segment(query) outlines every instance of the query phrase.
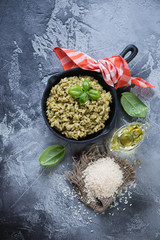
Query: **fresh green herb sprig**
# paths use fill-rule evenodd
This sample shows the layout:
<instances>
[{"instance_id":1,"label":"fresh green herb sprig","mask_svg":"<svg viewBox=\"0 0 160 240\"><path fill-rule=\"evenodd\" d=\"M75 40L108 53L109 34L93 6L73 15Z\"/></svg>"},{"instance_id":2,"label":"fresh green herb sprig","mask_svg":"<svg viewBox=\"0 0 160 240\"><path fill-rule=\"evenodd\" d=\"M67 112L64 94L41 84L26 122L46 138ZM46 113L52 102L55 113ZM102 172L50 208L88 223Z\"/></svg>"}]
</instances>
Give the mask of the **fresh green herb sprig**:
<instances>
[{"instance_id":1,"label":"fresh green herb sprig","mask_svg":"<svg viewBox=\"0 0 160 240\"><path fill-rule=\"evenodd\" d=\"M81 87L78 85L74 85L70 87L68 91L71 96L76 99L79 99L79 102L81 105L85 103L88 99L88 98L92 100L96 100L101 97L101 95L99 91L95 89L90 89L90 83L86 80L85 79L82 83L82 87Z\"/></svg>"}]
</instances>

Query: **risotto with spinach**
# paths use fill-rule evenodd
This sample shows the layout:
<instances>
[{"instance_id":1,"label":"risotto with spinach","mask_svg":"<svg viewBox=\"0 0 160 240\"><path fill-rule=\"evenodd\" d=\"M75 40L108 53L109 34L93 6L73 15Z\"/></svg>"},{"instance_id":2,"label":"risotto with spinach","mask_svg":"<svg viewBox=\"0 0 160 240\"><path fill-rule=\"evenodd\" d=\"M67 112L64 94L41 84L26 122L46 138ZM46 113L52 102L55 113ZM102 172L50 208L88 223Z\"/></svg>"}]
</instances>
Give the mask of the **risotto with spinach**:
<instances>
[{"instance_id":1,"label":"risotto with spinach","mask_svg":"<svg viewBox=\"0 0 160 240\"><path fill-rule=\"evenodd\" d=\"M49 121L50 125L60 131L64 135L68 138L72 138L77 140L80 138L86 137L88 135L97 132L105 127L105 122L109 117L110 107L109 105L112 101L112 97L110 92L106 92L103 88L98 82L97 80L90 76L73 76L71 77L66 77L60 80L60 82L54 86L52 88L46 103L47 107L46 113ZM69 88L74 85L78 85L81 86L84 80L87 80L90 84L91 89L97 89L100 93L101 97L95 100L88 99L82 106L78 101L78 100L72 97L68 92Z\"/></svg>"}]
</instances>

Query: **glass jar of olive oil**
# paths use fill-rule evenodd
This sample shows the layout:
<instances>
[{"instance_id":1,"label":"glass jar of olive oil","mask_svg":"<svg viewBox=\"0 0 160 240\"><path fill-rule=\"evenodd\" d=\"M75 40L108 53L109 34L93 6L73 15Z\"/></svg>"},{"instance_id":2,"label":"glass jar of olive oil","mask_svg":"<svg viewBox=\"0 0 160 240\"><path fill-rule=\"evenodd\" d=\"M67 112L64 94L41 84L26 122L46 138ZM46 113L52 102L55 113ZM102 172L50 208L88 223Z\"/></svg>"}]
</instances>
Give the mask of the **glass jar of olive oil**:
<instances>
[{"instance_id":1,"label":"glass jar of olive oil","mask_svg":"<svg viewBox=\"0 0 160 240\"><path fill-rule=\"evenodd\" d=\"M139 146L142 142L146 133L146 124L145 124L134 122L135 123L128 124L123 126L116 131L113 135L109 144L109 147L111 151L129 151Z\"/></svg>"}]
</instances>

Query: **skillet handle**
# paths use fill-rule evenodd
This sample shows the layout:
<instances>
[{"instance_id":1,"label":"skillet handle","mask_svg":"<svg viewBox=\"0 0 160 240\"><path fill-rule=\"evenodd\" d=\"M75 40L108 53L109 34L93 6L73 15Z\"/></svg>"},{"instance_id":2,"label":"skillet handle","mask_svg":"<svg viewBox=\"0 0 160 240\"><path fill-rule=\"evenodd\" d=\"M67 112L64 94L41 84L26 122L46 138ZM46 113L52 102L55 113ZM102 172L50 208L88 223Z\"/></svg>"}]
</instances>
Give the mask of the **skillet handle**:
<instances>
[{"instance_id":1,"label":"skillet handle","mask_svg":"<svg viewBox=\"0 0 160 240\"><path fill-rule=\"evenodd\" d=\"M131 44L127 46L119 55L125 59L128 64L137 54L138 52L138 49L135 45ZM129 53L130 51L130 55L126 58L124 58L127 53Z\"/></svg>"}]
</instances>

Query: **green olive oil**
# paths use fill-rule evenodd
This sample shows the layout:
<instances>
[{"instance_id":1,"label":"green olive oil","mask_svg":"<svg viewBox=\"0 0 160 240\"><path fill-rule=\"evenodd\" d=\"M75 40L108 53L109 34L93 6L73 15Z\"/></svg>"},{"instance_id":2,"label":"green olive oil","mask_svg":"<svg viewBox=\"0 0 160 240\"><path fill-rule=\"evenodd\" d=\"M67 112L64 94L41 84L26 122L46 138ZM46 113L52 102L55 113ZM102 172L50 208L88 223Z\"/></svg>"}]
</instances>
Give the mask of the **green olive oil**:
<instances>
[{"instance_id":1,"label":"green olive oil","mask_svg":"<svg viewBox=\"0 0 160 240\"><path fill-rule=\"evenodd\" d=\"M115 151L127 151L131 150L139 145L142 141L144 137L145 133L145 125L144 125L140 123L132 123L132 124L124 126L117 130L113 136L110 143L110 150Z\"/></svg>"}]
</instances>

